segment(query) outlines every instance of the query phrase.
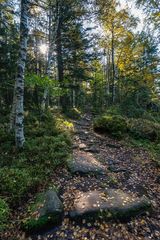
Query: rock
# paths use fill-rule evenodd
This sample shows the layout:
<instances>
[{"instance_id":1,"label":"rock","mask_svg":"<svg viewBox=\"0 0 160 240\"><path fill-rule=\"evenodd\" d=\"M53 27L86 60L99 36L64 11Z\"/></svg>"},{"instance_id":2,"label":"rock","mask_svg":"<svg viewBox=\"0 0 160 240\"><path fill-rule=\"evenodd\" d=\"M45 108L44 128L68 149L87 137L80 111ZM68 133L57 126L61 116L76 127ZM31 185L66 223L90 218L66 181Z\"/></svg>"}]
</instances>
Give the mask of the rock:
<instances>
[{"instance_id":1,"label":"rock","mask_svg":"<svg viewBox=\"0 0 160 240\"><path fill-rule=\"evenodd\" d=\"M119 164L119 161L117 160L111 159L107 159L108 166L109 165L114 165Z\"/></svg>"},{"instance_id":2,"label":"rock","mask_svg":"<svg viewBox=\"0 0 160 240\"><path fill-rule=\"evenodd\" d=\"M149 201L146 197L137 198L133 198L133 196L125 193L120 190L108 189L103 192L104 191L98 191L80 192L78 196L77 195L74 201L74 209L69 213L70 217L76 219L83 218L89 218L90 220L94 220L98 217L102 216L105 219L112 219L127 220L135 216L143 213L151 207L151 203Z\"/></svg>"},{"instance_id":3,"label":"rock","mask_svg":"<svg viewBox=\"0 0 160 240\"><path fill-rule=\"evenodd\" d=\"M158 175L156 179L156 183L160 184L160 175Z\"/></svg>"},{"instance_id":4,"label":"rock","mask_svg":"<svg viewBox=\"0 0 160 240\"><path fill-rule=\"evenodd\" d=\"M85 150L88 152L95 153L99 153L100 151L96 148L93 146Z\"/></svg>"},{"instance_id":5,"label":"rock","mask_svg":"<svg viewBox=\"0 0 160 240\"><path fill-rule=\"evenodd\" d=\"M87 146L84 144L82 142L79 146L79 149L82 150L86 148Z\"/></svg>"},{"instance_id":6,"label":"rock","mask_svg":"<svg viewBox=\"0 0 160 240\"><path fill-rule=\"evenodd\" d=\"M87 131L85 131L84 134L88 135L90 133Z\"/></svg>"},{"instance_id":7,"label":"rock","mask_svg":"<svg viewBox=\"0 0 160 240\"><path fill-rule=\"evenodd\" d=\"M55 226L61 222L63 214L63 205L57 194L54 190L49 190L48 192L42 193L38 195L35 201L35 203L31 204L28 209L29 215L28 219L23 223L23 227L26 231L33 232L45 229L47 229L50 225Z\"/></svg>"},{"instance_id":8,"label":"rock","mask_svg":"<svg viewBox=\"0 0 160 240\"><path fill-rule=\"evenodd\" d=\"M124 168L119 168L112 165L110 165L108 169L109 170L112 172L116 173L123 172L128 172L128 169Z\"/></svg>"},{"instance_id":9,"label":"rock","mask_svg":"<svg viewBox=\"0 0 160 240\"><path fill-rule=\"evenodd\" d=\"M119 149L122 147L119 145L112 144L110 143L106 143L106 146L110 148L114 148Z\"/></svg>"},{"instance_id":10,"label":"rock","mask_svg":"<svg viewBox=\"0 0 160 240\"><path fill-rule=\"evenodd\" d=\"M73 144L72 149L76 149L80 147L79 146L78 144Z\"/></svg>"},{"instance_id":11,"label":"rock","mask_svg":"<svg viewBox=\"0 0 160 240\"><path fill-rule=\"evenodd\" d=\"M48 190L50 191L47 191L45 195L45 199L44 204L42 208L40 208L39 213L40 211L40 216L42 216L50 214L54 214L56 212L60 212L60 214L63 210L63 205L59 198L60 197L58 197L56 192L52 190Z\"/></svg>"},{"instance_id":12,"label":"rock","mask_svg":"<svg viewBox=\"0 0 160 240\"><path fill-rule=\"evenodd\" d=\"M69 170L73 173L81 173L85 174L88 173L101 174L105 174L106 172L106 167L102 165L99 161L92 156L93 155L85 152L80 152L75 154L77 155L75 156L74 157L74 161L68 163Z\"/></svg>"},{"instance_id":13,"label":"rock","mask_svg":"<svg viewBox=\"0 0 160 240\"><path fill-rule=\"evenodd\" d=\"M124 172L131 172L127 169L122 167L119 167L119 161L110 159L107 160L109 166L108 169L110 171L115 173Z\"/></svg>"},{"instance_id":14,"label":"rock","mask_svg":"<svg viewBox=\"0 0 160 240\"><path fill-rule=\"evenodd\" d=\"M87 135L83 135L81 137L80 135L80 139L83 141L86 141L87 139Z\"/></svg>"}]
</instances>

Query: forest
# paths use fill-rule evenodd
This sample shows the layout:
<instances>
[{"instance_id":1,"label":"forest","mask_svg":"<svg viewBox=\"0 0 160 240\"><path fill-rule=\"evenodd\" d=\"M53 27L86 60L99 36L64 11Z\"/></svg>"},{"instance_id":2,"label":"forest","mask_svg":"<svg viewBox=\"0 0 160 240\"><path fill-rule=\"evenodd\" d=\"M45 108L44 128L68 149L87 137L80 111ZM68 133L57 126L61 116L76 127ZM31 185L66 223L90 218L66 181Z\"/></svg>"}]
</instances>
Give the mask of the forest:
<instances>
[{"instance_id":1,"label":"forest","mask_svg":"<svg viewBox=\"0 0 160 240\"><path fill-rule=\"evenodd\" d=\"M160 2L156 0L9 0L0 0L0 239L5 240L134 240L160 240L160 82Z\"/></svg>"}]
</instances>

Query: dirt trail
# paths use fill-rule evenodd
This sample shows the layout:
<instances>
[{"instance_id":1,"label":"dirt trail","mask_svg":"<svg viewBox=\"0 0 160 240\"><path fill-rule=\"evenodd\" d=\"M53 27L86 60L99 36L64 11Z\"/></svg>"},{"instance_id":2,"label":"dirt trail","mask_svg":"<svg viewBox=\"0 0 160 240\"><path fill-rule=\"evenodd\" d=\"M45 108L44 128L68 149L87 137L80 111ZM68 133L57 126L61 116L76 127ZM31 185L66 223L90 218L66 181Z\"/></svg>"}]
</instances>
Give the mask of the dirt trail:
<instances>
[{"instance_id":1,"label":"dirt trail","mask_svg":"<svg viewBox=\"0 0 160 240\"><path fill-rule=\"evenodd\" d=\"M71 240L147 240L151 239L158 240L160 239L160 188L158 180L158 169L151 159L147 152L138 148L130 148L122 145L121 143L106 136L95 133L92 128L92 121L91 116L85 115L82 119L74 122L75 126L75 133L73 145L73 156L80 154L87 157L89 154L107 169L107 174L71 174L67 169L58 169L53 175L52 183L60 188L60 197L64 204L65 210L64 218L61 226L57 227L46 233L41 235L28 238L27 239ZM92 223L84 219L79 224L74 221L69 219L68 213L73 208L74 198L80 191L87 192L85 191L96 190L100 191L108 187L114 189L120 189L127 193L131 193L138 197L145 195L149 198L153 206L153 212L143 216L139 216L125 223L110 221L97 220Z\"/></svg>"},{"instance_id":2,"label":"dirt trail","mask_svg":"<svg viewBox=\"0 0 160 240\"><path fill-rule=\"evenodd\" d=\"M109 239L114 240L137 240L160 239L160 189L158 181L157 183L158 170L149 157L149 154L144 150L136 148L130 148L123 146L117 141L112 139L107 136L102 136L94 132L92 128L91 116L85 116L80 120L75 122L76 133L74 138L73 149L73 155L75 156L80 153L86 154L91 153L94 158L101 162L108 170L107 175L94 175L90 174L84 175L76 174L78 175L72 175L66 170L62 170L54 181L60 186L62 197L65 207L65 216L62 225L54 231L49 232L42 238L38 239L77 240L90 240L94 239L99 240L105 240ZM128 223L96 221L92 224L84 219L80 225L68 219L68 212L73 208L73 200L75 196L79 191L100 190L109 187L123 190L128 193L132 193L136 196L146 195L151 201L154 209L152 213L148 213L144 216L139 216L128 222Z\"/></svg>"}]
</instances>

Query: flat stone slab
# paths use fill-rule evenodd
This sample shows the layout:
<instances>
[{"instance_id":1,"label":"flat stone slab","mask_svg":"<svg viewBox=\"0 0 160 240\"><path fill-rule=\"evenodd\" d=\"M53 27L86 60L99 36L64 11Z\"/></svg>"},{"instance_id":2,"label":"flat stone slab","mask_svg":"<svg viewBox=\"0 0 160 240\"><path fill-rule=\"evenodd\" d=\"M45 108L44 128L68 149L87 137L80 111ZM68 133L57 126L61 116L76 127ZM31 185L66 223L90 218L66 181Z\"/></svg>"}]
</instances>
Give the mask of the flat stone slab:
<instances>
[{"instance_id":1,"label":"flat stone slab","mask_svg":"<svg viewBox=\"0 0 160 240\"><path fill-rule=\"evenodd\" d=\"M107 168L103 165L95 158L93 156L91 153L83 152L76 152L74 158L73 162L68 164L69 170L73 173L83 173L85 174L90 173L101 174L105 174L107 169L105 169Z\"/></svg>"},{"instance_id":2,"label":"flat stone slab","mask_svg":"<svg viewBox=\"0 0 160 240\"><path fill-rule=\"evenodd\" d=\"M120 190L110 189L108 189L103 192L104 191L98 191L80 192L76 197L74 201L74 207L73 211L70 212L70 217L75 219L89 217L90 220L101 216L105 219L112 219L126 220L131 218L142 213L143 213L151 207L150 201L145 197L137 198L135 198L131 195L127 194Z\"/></svg>"}]
</instances>

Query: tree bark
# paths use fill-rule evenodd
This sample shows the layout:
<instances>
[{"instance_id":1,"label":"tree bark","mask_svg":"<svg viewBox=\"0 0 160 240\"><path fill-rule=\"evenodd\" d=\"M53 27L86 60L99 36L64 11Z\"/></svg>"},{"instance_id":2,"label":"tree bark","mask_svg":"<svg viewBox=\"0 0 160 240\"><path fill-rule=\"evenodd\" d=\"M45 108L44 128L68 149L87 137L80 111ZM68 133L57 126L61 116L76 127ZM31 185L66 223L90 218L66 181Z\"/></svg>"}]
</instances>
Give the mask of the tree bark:
<instances>
[{"instance_id":1,"label":"tree bark","mask_svg":"<svg viewBox=\"0 0 160 240\"><path fill-rule=\"evenodd\" d=\"M29 1L27 0L21 0L21 11L20 30L20 47L18 63L17 72L17 76L15 86L15 97L16 101L15 108L15 136L16 146L19 148L23 147L24 141L25 143L24 132L24 127L23 123L24 119L24 80L25 69L27 53L28 30L28 21Z\"/></svg>"},{"instance_id":2,"label":"tree bark","mask_svg":"<svg viewBox=\"0 0 160 240\"><path fill-rule=\"evenodd\" d=\"M16 83L14 87L13 98L12 107L10 115L9 130L9 132L13 131L15 128L15 121L16 111L15 113L16 109Z\"/></svg>"},{"instance_id":3,"label":"tree bark","mask_svg":"<svg viewBox=\"0 0 160 240\"><path fill-rule=\"evenodd\" d=\"M62 26L62 20L63 22L62 18L61 5L62 4L61 1L57 4L57 16L59 16L59 20L57 28L56 43L57 60L58 79L59 83L61 88L63 89L64 85L63 87L64 81L63 81L64 79L64 71L63 62L62 45L62 32L61 34ZM64 110L66 104L64 96L61 96L60 99L60 104L63 110Z\"/></svg>"},{"instance_id":4,"label":"tree bark","mask_svg":"<svg viewBox=\"0 0 160 240\"><path fill-rule=\"evenodd\" d=\"M51 32L52 14L53 15L51 8L51 7L50 5L49 14L49 23L48 27L49 31L48 40L49 44L48 49L49 47L48 51L48 55L47 66L46 74L50 79L51 72L51 68L52 52L52 47ZM49 90L47 86L44 91L42 102L41 107L43 111L45 110L47 99L48 94Z\"/></svg>"},{"instance_id":5,"label":"tree bark","mask_svg":"<svg viewBox=\"0 0 160 240\"><path fill-rule=\"evenodd\" d=\"M50 79L51 74L52 58L53 50L55 42L56 42L58 29L59 27L59 9L58 0L56 3L56 11L57 9L56 16L56 20L54 33L52 33L52 29L53 13L53 7L50 2L49 17L49 27L48 25L49 31L49 38L48 36L49 48L48 52L47 69L46 74ZM47 99L49 91L49 89L50 88L46 87L44 92L41 107L44 112L46 105Z\"/></svg>"},{"instance_id":6,"label":"tree bark","mask_svg":"<svg viewBox=\"0 0 160 240\"><path fill-rule=\"evenodd\" d=\"M114 51L114 25L112 25L112 44L111 42L112 46L112 103L116 102L115 101L115 66Z\"/></svg>"}]
</instances>

